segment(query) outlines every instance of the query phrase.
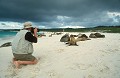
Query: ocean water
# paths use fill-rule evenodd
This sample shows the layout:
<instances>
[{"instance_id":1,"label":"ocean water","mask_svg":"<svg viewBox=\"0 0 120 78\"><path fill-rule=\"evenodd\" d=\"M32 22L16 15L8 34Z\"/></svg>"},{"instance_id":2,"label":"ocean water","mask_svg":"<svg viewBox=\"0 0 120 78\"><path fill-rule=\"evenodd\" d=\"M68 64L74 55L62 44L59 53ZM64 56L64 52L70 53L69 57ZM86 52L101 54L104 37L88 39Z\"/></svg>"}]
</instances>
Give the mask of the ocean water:
<instances>
[{"instance_id":1,"label":"ocean water","mask_svg":"<svg viewBox=\"0 0 120 78\"><path fill-rule=\"evenodd\" d=\"M14 37L17 33L18 32L8 31L0 31L0 41L3 40L4 40Z\"/></svg>"}]
</instances>

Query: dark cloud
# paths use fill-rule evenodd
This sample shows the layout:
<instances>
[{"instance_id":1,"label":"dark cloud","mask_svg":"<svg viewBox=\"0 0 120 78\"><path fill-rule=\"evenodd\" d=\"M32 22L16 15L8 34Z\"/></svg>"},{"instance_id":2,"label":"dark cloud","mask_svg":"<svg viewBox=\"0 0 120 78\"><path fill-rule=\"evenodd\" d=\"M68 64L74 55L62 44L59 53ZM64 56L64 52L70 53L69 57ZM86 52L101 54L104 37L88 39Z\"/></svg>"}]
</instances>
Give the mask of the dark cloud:
<instances>
[{"instance_id":1,"label":"dark cloud","mask_svg":"<svg viewBox=\"0 0 120 78\"><path fill-rule=\"evenodd\" d=\"M105 25L120 24L120 16L115 16L118 21L117 23L113 23L113 19L109 18L107 14L107 12L120 12L120 8L119 10L120 4L120 0L0 0L0 20L3 21L17 21L21 22L26 21L31 21L35 22L39 24L39 23L45 26L50 26L54 27L58 25L58 26L63 23L65 24L63 25L79 25L88 26L101 25ZM58 19L58 16L65 16L70 18L66 18Z\"/></svg>"}]
</instances>

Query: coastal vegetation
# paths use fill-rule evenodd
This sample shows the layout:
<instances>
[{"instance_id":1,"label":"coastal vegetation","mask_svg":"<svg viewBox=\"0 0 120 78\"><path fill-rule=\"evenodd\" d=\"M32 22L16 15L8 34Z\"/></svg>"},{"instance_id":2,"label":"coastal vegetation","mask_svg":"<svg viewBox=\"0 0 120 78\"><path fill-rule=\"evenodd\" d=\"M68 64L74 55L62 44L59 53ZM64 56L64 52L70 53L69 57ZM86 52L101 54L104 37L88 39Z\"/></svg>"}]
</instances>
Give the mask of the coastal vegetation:
<instances>
[{"instance_id":1,"label":"coastal vegetation","mask_svg":"<svg viewBox=\"0 0 120 78\"><path fill-rule=\"evenodd\" d=\"M113 33L120 33L120 26L96 26L98 27L84 28L59 28L45 29L39 29L40 31L53 32L100 32ZM18 31L21 29L0 29L0 31Z\"/></svg>"}]
</instances>

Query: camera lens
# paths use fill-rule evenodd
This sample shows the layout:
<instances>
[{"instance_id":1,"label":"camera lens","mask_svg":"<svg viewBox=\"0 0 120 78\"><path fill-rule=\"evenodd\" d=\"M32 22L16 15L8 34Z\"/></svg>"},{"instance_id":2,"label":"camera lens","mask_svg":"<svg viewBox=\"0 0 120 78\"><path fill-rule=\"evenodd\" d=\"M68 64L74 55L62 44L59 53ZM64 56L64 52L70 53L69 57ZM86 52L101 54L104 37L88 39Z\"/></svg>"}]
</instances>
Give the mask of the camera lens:
<instances>
[{"instance_id":1,"label":"camera lens","mask_svg":"<svg viewBox=\"0 0 120 78\"><path fill-rule=\"evenodd\" d=\"M36 29L32 27L31 30L32 33L34 33L34 29ZM37 27L37 32L39 32L39 29Z\"/></svg>"}]
</instances>

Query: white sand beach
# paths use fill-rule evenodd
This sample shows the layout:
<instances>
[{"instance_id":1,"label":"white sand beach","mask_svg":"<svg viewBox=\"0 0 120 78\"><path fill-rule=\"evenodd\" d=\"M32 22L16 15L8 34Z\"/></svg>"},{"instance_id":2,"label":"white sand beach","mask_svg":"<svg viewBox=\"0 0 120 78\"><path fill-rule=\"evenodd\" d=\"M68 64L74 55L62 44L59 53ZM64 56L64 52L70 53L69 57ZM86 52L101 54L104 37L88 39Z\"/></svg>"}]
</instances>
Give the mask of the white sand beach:
<instances>
[{"instance_id":1,"label":"white sand beach","mask_svg":"<svg viewBox=\"0 0 120 78\"><path fill-rule=\"evenodd\" d=\"M69 46L63 42L60 42L60 38L66 33L59 35L54 35L51 37L48 36L52 33L49 33L47 32L45 37L38 38L38 43L34 43L34 51L33 55L38 58L40 57L40 58L39 62L35 65L25 65L20 67L22 68L18 69L15 69L13 64L12 61L13 56L12 54L11 45L10 47L6 47L0 48L0 78L120 78L120 34L118 33L101 33L105 35L105 38L91 38L91 40L77 42L77 44L80 46ZM85 34L86 34L88 37L91 32L86 32ZM72 33L69 34L79 34L76 32L77 33ZM8 41L12 41L12 39L8 40ZM6 42L8 42L7 41L3 41Z\"/></svg>"}]
</instances>

